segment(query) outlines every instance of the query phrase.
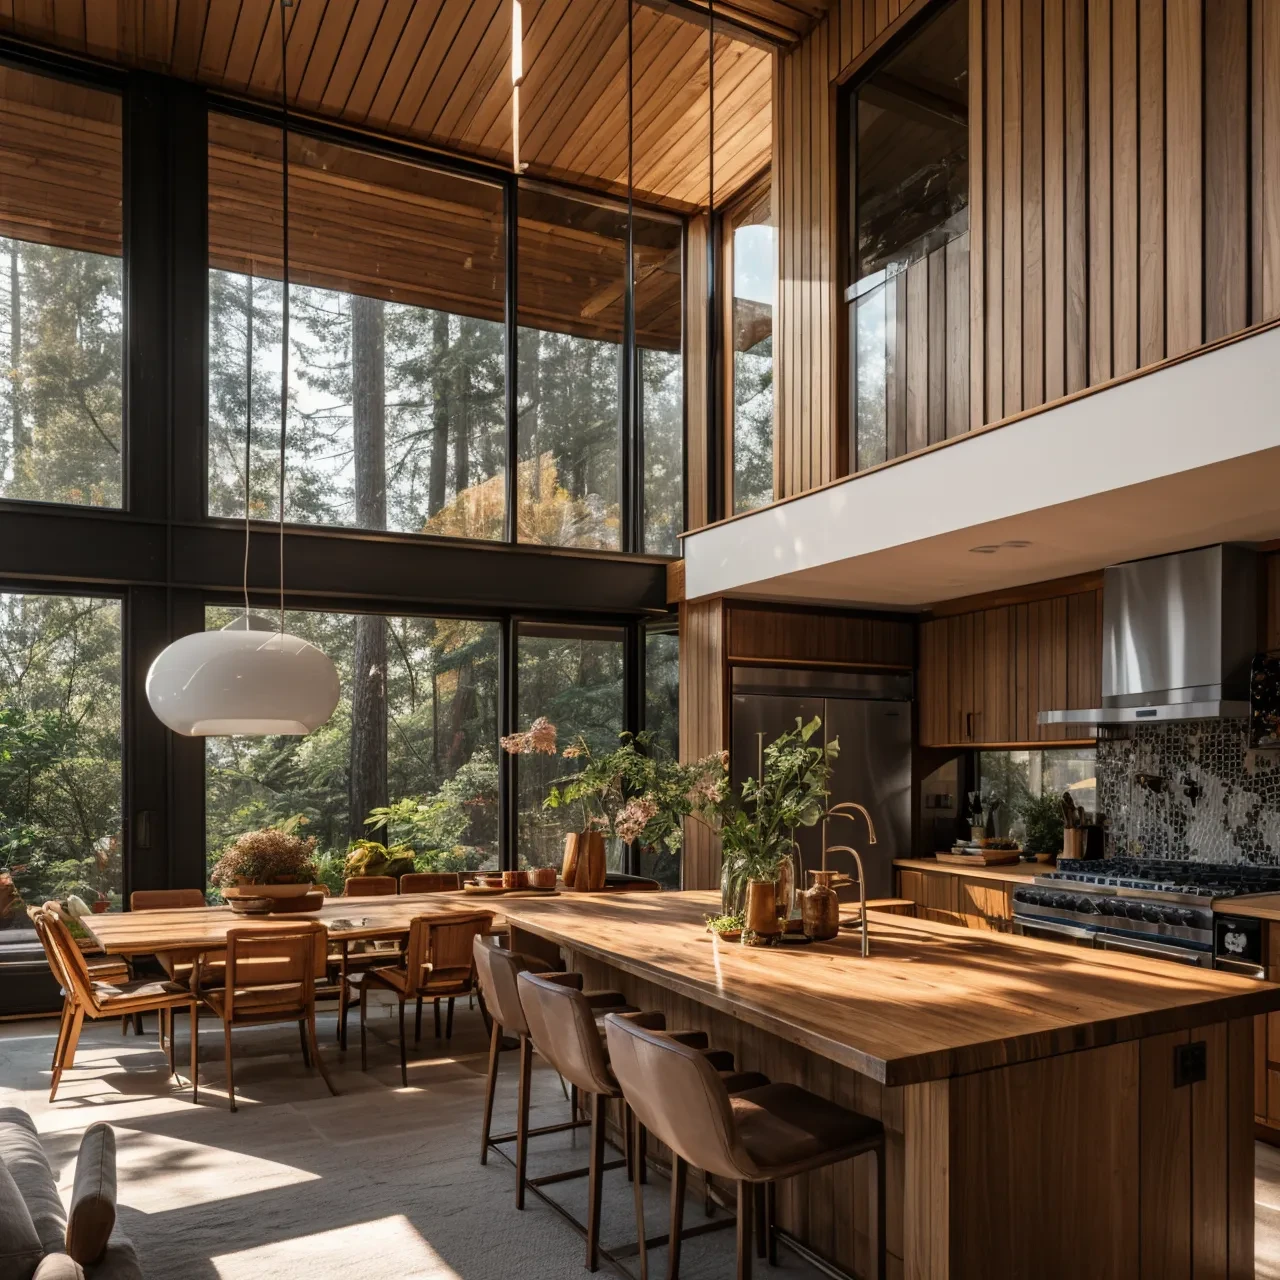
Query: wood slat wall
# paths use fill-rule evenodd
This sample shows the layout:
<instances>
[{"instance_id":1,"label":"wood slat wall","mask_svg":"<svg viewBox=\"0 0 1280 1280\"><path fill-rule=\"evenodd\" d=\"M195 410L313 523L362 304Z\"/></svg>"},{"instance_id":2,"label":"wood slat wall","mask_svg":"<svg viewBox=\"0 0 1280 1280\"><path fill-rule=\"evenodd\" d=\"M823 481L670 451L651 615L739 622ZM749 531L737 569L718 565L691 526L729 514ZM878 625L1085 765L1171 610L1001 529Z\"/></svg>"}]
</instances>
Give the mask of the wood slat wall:
<instances>
[{"instance_id":1,"label":"wood slat wall","mask_svg":"<svg viewBox=\"0 0 1280 1280\"><path fill-rule=\"evenodd\" d=\"M691 761L728 748L728 715L727 612L722 598L680 605L679 614L679 736L681 759ZM686 821L683 854L683 888L715 888L720 884L718 838L702 824L691 820Z\"/></svg>"},{"instance_id":2,"label":"wood slat wall","mask_svg":"<svg viewBox=\"0 0 1280 1280\"><path fill-rule=\"evenodd\" d=\"M912 309L937 298L932 272L906 279L905 385L890 436L890 455L993 421L1182 352L1280 314L1280 4L1229 0L970 0L971 215L968 346L942 357L949 392L968 361L967 412L963 419L933 379L935 330L912 330ZM779 236L776 380L779 498L818 486L848 470L848 410L837 367L846 361L835 152L837 89L934 1L840 0L796 48L779 55L774 158Z\"/></svg>"}]
</instances>

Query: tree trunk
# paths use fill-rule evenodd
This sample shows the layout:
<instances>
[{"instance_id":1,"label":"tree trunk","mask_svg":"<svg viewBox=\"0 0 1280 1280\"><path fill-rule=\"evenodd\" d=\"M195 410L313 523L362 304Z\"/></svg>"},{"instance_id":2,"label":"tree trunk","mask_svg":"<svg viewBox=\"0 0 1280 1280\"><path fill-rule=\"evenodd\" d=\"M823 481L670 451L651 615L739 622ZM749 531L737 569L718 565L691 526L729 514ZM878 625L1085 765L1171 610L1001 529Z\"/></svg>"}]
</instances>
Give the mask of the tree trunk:
<instances>
[{"instance_id":1,"label":"tree trunk","mask_svg":"<svg viewBox=\"0 0 1280 1280\"><path fill-rule=\"evenodd\" d=\"M474 712L476 695L473 666L471 660L467 659L459 664L454 695L451 704L447 753L444 777L452 777L466 760L466 727Z\"/></svg>"},{"instance_id":2,"label":"tree trunk","mask_svg":"<svg viewBox=\"0 0 1280 1280\"><path fill-rule=\"evenodd\" d=\"M450 408L449 375L449 316L446 312L436 311L433 323L434 369L432 377L433 391L432 427L428 497L428 516L434 516L444 507L447 489L447 454Z\"/></svg>"},{"instance_id":3,"label":"tree trunk","mask_svg":"<svg viewBox=\"0 0 1280 1280\"><path fill-rule=\"evenodd\" d=\"M385 327L382 301L355 295L351 299L352 401L356 525L368 529L385 529L387 521L385 454ZM366 836L364 821L371 809L388 804L387 771L387 716L386 693L387 647L386 620L379 615L357 615L355 623L349 786L349 828L352 841Z\"/></svg>"},{"instance_id":4,"label":"tree trunk","mask_svg":"<svg viewBox=\"0 0 1280 1280\"><path fill-rule=\"evenodd\" d=\"M20 388L20 369L22 356L21 335L22 322L21 287L18 244L12 239L9 243L10 260L10 360L11 380L10 385L12 446L15 471L20 457L27 443L22 412Z\"/></svg>"},{"instance_id":5,"label":"tree trunk","mask_svg":"<svg viewBox=\"0 0 1280 1280\"><path fill-rule=\"evenodd\" d=\"M472 407L470 357L474 350L474 325L463 318L460 333L461 359L455 363L459 422L454 441L454 465L455 493L461 495L470 485L469 471L470 421Z\"/></svg>"}]
</instances>

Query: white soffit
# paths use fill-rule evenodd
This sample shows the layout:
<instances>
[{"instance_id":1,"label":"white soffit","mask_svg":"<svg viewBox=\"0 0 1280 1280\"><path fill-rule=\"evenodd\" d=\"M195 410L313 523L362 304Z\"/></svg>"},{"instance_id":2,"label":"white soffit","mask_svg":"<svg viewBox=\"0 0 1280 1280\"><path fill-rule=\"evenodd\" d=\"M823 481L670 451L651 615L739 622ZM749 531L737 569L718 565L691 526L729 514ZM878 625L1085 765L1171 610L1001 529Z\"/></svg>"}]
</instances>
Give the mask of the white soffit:
<instances>
[{"instance_id":1,"label":"white soffit","mask_svg":"<svg viewBox=\"0 0 1280 1280\"><path fill-rule=\"evenodd\" d=\"M733 595L912 608L966 594L1029 583L1134 558L1229 540L1257 541L1280 536L1280 327L1263 332L894 465L691 535L684 540L686 598ZM973 553L971 547L999 545L993 554ZM1029 541L1022 549L999 546L1008 541Z\"/></svg>"}]
</instances>

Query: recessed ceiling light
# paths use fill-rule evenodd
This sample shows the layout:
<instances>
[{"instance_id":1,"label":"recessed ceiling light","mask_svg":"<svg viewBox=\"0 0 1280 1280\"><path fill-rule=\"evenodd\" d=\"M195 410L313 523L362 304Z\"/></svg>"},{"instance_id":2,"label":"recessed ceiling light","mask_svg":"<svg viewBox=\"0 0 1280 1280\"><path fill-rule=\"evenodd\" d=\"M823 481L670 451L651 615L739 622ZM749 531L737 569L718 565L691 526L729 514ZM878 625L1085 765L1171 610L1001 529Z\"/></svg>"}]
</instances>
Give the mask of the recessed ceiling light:
<instances>
[{"instance_id":1,"label":"recessed ceiling light","mask_svg":"<svg viewBox=\"0 0 1280 1280\"><path fill-rule=\"evenodd\" d=\"M1000 545L1011 548L1024 548L1032 545L1031 541L1023 540L1007 540Z\"/></svg>"},{"instance_id":2,"label":"recessed ceiling light","mask_svg":"<svg viewBox=\"0 0 1280 1280\"><path fill-rule=\"evenodd\" d=\"M999 548L995 545L981 545L969 549L971 553L988 555L996 553Z\"/></svg>"}]
</instances>

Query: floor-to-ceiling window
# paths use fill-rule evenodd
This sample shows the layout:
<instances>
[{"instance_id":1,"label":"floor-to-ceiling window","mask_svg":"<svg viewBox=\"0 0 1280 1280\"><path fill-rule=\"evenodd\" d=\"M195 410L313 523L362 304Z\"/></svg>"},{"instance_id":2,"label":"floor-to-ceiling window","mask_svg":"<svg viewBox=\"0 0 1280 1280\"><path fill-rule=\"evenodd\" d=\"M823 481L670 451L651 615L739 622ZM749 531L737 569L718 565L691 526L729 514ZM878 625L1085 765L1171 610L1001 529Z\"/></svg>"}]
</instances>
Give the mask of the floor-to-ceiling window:
<instances>
[{"instance_id":1,"label":"floor-to-ceiling window","mask_svg":"<svg viewBox=\"0 0 1280 1280\"><path fill-rule=\"evenodd\" d=\"M773 314L776 278L776 240L772 216L771 189L766 185L728 215L729 234L726 246L732 290L729 302L730 336L728 370L730 387L732 474L732 513L739 513L774 501L774 393Z\"/></svg>"},{"instance_id":2,"label":"floor-to-ceiling window","mask_svg":"<svg viewBox=\"0 0 1280 1280\"><path fill-rule=\"evenodd\" d=\"M663 621L646 627L644 634L644 729L653 735L655 751L669 753L672 758L679 758L679 636L675 624ZM638 871L657 880L666 888L679 889L681 881L681 855L666 848L647 847L640 850Z\"/></svg>"},{"instance_id":3,"label":"floor-to-ceiling window","mask_svg":"<svg viewBox=\"0 0 1280 1280\"><path fill-rule=\"evenodd\" d=\"M0 592L0 928L27 925L23 907L74 894L89 904L121 905L122 723L121 676L122 654L121 604L118 599L21 591Z\"/></svg>"},{"instance_id":4,"label":"floor-to-ceiling window","mask_svg":"<svg viewBox=\"0 0 1280 1280\"><path fill-rule=\"evenodd\" d=\"M849 285L851 469L861 470L967 430L969 417L968 0L954 0L855 84L846 99L850 142Z\"/></svg>"},{"instance_id":5,"label":"floor-to-ceiling window","mask_svg":"<svg viewBox=\"0 0 1280 1280\"><path fill-rule=\"evenodd\" d=\"M122 110L120 96L0 65L0 130L4 159L0 179L0 434L0 498L120 508L123 484L123 425Z\"/></svg>"}]
</instances>

